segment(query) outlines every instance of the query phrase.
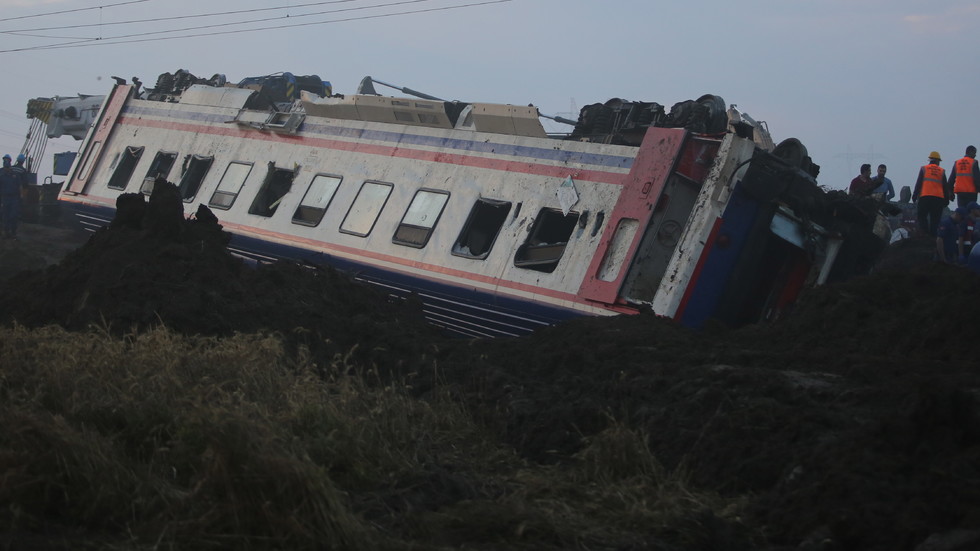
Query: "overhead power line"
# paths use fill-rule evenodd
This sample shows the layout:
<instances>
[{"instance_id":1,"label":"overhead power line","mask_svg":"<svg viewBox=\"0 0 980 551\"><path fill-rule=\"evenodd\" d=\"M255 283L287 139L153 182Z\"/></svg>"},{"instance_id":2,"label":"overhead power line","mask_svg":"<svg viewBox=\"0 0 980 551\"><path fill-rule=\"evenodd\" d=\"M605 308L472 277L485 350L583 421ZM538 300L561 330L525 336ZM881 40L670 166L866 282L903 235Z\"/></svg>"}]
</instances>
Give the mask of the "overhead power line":
<instances>
[{"instance_id":1,"label":"overhead power line","mask_svg":"<svg viewBox=\"0 0 980 551\"><path fill-rule=\"evenodd\" d=\"M61 43L1 50L0 53L73 47L132 43L163 40L169 40L250 32L362 20L465 8L507 2L512 0L489 0L459 5L407 11L306 23L260 27L252 29L241 29L232 31L199 33L179 36L144 38L128 40L123 39L154 34L165 34L262 22L343 12L394 6L403 4L423 2L431 0L404 0L396 2L336 10L329 10L307 14L292 15L235 22L141 33L111 37L87 38ZM334 0L334 2L320 2L307 5L317 5L327 3L340 3L357 0Z\"/></svg>"},{"instance_id":2,"label":"overhead power line","mask_svg":"<svg viewBox=\"0 0 980 551\"><path fill-rule=\"evenodd\" d=\"M309 26L392 17L474 7L509 2L513 0L489 0L458 5L380 14L312 22L259 27L251 29L244 29L173 36L161 36L128 40L122 39L153 34L164 34L268 21L324 14L392 6L410 3L416 3L431 0L405 0L398 2L338 10L333 10L311 14L287 16L246 21L150 32L112 37L84 39L65 43L0 50L0 53L6 53L24 51L112 45L192 38L204 36L214 36Z\"/></svg>"},{"instance_id":3,"label":"overhead power line","mask_svg":"<svg viewBox=\"0 0 980 551\"><path fill-rule=\"evenodd\" d=\"M150 0L130 0L128 1L85 8L80 8L35 14L13 17L4 18L4 22L54 15L58 15L86 11L94 10L125 5L145 2Z\"/></svg>"},{"instance_id":4,"label":"overhead power line","mask_svg":"<svg viewBox=\"0 0 980 551\"><path fill-rule=\"evenodd\" d=\"M361 1L362 0L332 0L302 4L296 4L285 6L216 12L197 14L118 21L67 25L16 29L0 30L4 34L17 34L31 32L55 30L63 30L94 27L102 27L143 23L154 23L170 21L244 14L270 11L295 9L323 5L338 4ZM294 15L289 17L298 17L303 15ZM23 16L27 17L39 17L37 16ZM136 0L142 2L148 0Z\"/></svg>"},{"instance_id":5,"label":"overhead power line","mask_svg":"<svg viewBox=\"0 0 980 551\"><path fill-rule=\"evenodd\" d=\"M302 14L269 17L232 22L219 23L174 29L142 32L109 37L89 38L82 38L74 42L50 45L47 46L61 46L82 43L94 40L117 40L134 37L217 28L255 23L260 23L272 21L329 14L378 8L390 7L398 5L427 2L433 0L400 0L389 3L321 11ZM322 2L318 4L331 3L343 3L361 0L335 0L331 2ZM178 18L206 17L212 14L201 16L181 16ZM0 31L6 34L20 34L19 32L5 31ZM99 26L97 23L85 26Z\"/></svg>"}]
</instances>

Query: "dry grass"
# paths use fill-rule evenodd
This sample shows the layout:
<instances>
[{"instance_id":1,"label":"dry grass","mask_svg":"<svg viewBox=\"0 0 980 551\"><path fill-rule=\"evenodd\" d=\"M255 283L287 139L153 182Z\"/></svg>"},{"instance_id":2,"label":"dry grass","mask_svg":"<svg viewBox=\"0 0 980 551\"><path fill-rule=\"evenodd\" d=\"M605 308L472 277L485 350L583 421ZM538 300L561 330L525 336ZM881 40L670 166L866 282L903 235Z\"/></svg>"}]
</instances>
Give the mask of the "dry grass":
<instances>
[{"instance_id":1,"label":"dry grass","mask_svg":"<svg viewBox=\"0 0 980 551\"><path fill-rule=\"evenodd\" d=\"M738 506L717 496L692 493L679 473L667 473L647 448L645 436L614 423L565 467L528 466L473 421L464 406L442 392L425 401L413 397L399 385L383 384L344 355L314 372L302 354L287 358L276 336L259 334L220 339L181 337L163 328L119 339L102 330L77 335L52 327L32 331L17 326L0 330L0 504L0 549L43 543L45 548L178 549L421 549L455 548L602 549L655 546L661 540L700 545L711 533L712 518L732 527Z\"/></svg>"}]
</instances>

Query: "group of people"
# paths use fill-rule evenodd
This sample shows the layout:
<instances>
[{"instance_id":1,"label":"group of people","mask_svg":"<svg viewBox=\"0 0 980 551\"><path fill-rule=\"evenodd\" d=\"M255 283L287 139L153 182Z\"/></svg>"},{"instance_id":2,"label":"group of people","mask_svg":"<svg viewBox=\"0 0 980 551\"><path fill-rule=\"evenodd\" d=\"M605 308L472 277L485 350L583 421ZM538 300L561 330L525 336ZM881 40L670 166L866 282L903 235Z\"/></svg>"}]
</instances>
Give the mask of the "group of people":
<instances>
[{"instance_id":1,"label":"group of people","mask_svg":"<svg viewBox=\"0 0 980 551\"><path fill-rule=\"evenodd\" d=\"M980 241L980 204L974 201L963 207L956 207L949 216L942 218L937 227L936 240L936 256L938 261L946 263L963 265L967 263L967 259L974 244Z\"/></svg>"},{"instance_id":2,"label":"group of people","mask_svg":"<svg viewBox=\"0 0 980 551\"><path fill-rule=\"evenodd\" d=\"M963 157L954 162L951 172L947 179L945 168L940 167L941 157L937 151L930 152L927 164L921 167L912 193L912 200L917 206L917 220L920 231L936 238L937 259L943 262L965 264L973 246L980 238L980 206L977 202L980 179L980 168L976 159L977 148L971 144L966 149ZM942 216L949 203L955 200L957 207L946 217Z\"/></svg>"},{"instance_id":3,"label":"group of people","mask_svg":"<svg viewBox=\"0 0 980 551\"><path fill-rule=\"evenodd\" d=\"M2 227L2 238L7 239L17 239L17 231L20 214L23 189L28 185L28 172L24 165L26 157L23 153L17 156L16 164L12 164L12 159L9 154L5 154L2 159L3 165L0 169L0 227Z\"/></svg>"},{"instance_id":4,"label":"group of people","mask_svg":"<svg viewBox=\"0 0 980 551\"><path fill-rule=\"evenodd\" d=\"M877 170L877 176L871 177L871 164L862 164L860 170L860 174L852 180L849 189L849 193L853 195L864 196L870 196L880 200L888 201L894 198L895 194L894 188L890 179L886 177L887 168L885 164L879 164Z\"/></svg>"},{"instance_id":5,"label":"group of people","mask_svg":"<svg viewBox=\"0 0 980 551\"><path fill-rule=\"evenodd\" d=\"M964 263L974 244L980 241L980 206L977 201L980 188L980 166L976 160L977 148L971 144L966 149L963 157L955 161L948 177L945 169L940 166L941 156L937 151L929 152L928 163L920 168L910 199L916 206L917 226L923 234L936 238L937 260L952 263ZM874 197L879 200L891 200L895 195L892 182L885 176L887 168L884 164L878 166L878 175L871 178L871 164L863 164L859 175L851 181L848 192L853 195ZM956 200L956 207L949 216L943 217L949 203Z\"/></svg>"}]
</instances>

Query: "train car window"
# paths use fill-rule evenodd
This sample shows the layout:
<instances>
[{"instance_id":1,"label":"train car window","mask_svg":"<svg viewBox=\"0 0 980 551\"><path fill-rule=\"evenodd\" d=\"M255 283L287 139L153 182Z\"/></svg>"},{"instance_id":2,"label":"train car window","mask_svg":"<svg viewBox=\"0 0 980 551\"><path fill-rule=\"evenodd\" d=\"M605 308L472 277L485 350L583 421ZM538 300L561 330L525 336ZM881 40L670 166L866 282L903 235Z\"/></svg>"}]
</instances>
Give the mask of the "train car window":
<instances>
[{"instance_id":1,"label":"train car window","mask_svg":"<svg viewBox=\"0 0 980 551\"><path fill-rule=\"evenodd\" d=\"M240 191L252 167L252 163L230 162L226 169L218 185L207 206L225 210L231 207Z\"/></svg>"},{"instance_id":2,"label":"train car window","mask_svg":"<svg viewBox=\"0 0 980 551\"><path fill-rule=\"evenodd\" d=\"M512 203L483 198L479 198L475 203L451 251L453 255L477 259L486 259L506 219Z\"/></svg>"},{"instance_id":3,"label":"train car window","mask_svg":"<svg viewBox=\"0 0 980 551\"><path fill-rule=\"evenodd\" d=\"M158 151L144 177L141 192L147 195L152 194L154 183L158 177L167 178L176 159L178 154L176 152Z\"/></svg>"},{"instance_id":4,"label":"train car window","mask_svg":"<svg viewBox=\"0 0 980 551\"><path fill-rule=\"evenodd\" d=\"M107 185L110 189L124 190L128 183L144 150L144 147L127 146L117 160L116 167Z\"/></svg>"},{"instance_id":5,"label":"train car window","mask_svg":"<svg viewBox=\"0 0 980 551\"><path fill-rule=\"evenodd\" d=\"M518 249L515 255L514 264L519 267L548 273L552 273L556 268L564 252L569 238L577 225L579 214L571 211L566 217L561 210L552 208L542 208L537 215L527 239Z\"/></svg>"},{"instance_id":6,"label":"train car window","mask_svg":"<svg viewBox=\"0 0 980 551\"><path fill-rule=\"evenodd\" d=\"M367 181L363 184L340 227L341 232L364 237L371 232L389 196L393 186L387 183Z\"/></svg>"},{"instance_id":7,"label":"train car window","mask_svg":"<svg viewBox=\"0 0 980 551\"><path fill-rule=\"evenodd\" d=\"M180 194L184 202L189 202L194 199L201 185L213 162L213 157L209 156L189 155L185 160L183 173L178 186Z\"/></svg>"},{"instance_id":8,"label":"train car window","mask_svg":"<svg viewBox=\"0 0 980 551\"><path fill-rule=\"evenodd\" d=\"M292 223L310 226L317 226L320 222L325 213L342 181L342 177L323 174L317 174L312 180L304 196L292 217Z\"/></svg>"},{"instance_id":9,"label":"train car window","mask_svg":"<svg viewBox=\"0 0 980 551\"><path fill-rule=\"evenodd\" d=\"M421 189L417 191L411 203L405 213L392 239L393 243L422 249L427 243L435 227L448 200L449 196L448 192Z\"/></svg>"},{"instance_id":10,"label":"train car window","mask_svg":"<svg viewBox=\"0 0 980 551\"><path fill-rule=\"evenodd\" d=\"M276 168L274 163L270 162L266 177L247 211L251 214L267 217L273 216L282 200L290 189L295 175L295 170Z\"/></svg>"}]
</instances>

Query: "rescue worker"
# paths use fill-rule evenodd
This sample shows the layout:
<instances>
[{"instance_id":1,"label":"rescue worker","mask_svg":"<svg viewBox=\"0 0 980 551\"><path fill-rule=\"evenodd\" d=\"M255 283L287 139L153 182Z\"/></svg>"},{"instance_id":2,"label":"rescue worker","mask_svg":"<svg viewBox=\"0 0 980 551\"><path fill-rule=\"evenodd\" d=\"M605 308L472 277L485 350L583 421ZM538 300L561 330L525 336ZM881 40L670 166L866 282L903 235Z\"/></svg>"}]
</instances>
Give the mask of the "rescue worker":
<instances>
[{"instance_id":1,"label":"rescue worker","mask_svg":"<svg viewBox=\"0 0 980 551\"><path fill-rule=\"evenodd\" d=\"M921 167L915 185L912 196L912 201L917 204L917 216L919 229L927 235L935 237L937 228L943 211L954 196L951 188L948 183L945 171L939 164L941 160L940 154L933 150L929 155L929 163Z\"/></svg>"},{"instance_id":2,"label":"rescue worker","mask_svg":"<svg viewBox=\"0 0 980 551\"><path fill-rule=\"evenodd\" d=\"M967 222L967 227L972 222L973 233L972 238L973 247L971 251L966 252L966 266L973 271L980 273L980 245L977 244L980 243L980 204L973 202L966 207L969 214L969 219Z\"/></svg>"},{"instance_id":3,"label":"rescue worker","mask_svg":"<svg viewBox=\"0 0 980 551\"><path fill-rule=\"evenodd\" d=\"M16 159L16 161L12 168L12 169L19 177L21 181L21 185L22 189L28 185L27 177L28 171L24 166L24 162L26 161L26 156L23 154L19 154Z\"/></svg>"},{"instance_id":4,"label":"rescue worker","mask_svg":"<svg viewBox=\"0 0 980 551\"><path fill-rule=\"evenodd\" d=\"M980 243L980 203L976 202L972 202L966 206L967 212L968 213L966 223L967 229L970 233L969 236L972 246L975 247L977 243ZM972 247L966 251L966 255L969 256L972 249Z\"/></svg>"},{"instance_id":5,"label":"rescue worker","mask_svg":"<svg viewBox=\"0 0 980 551\"><path fill-rule=\"evenodd\" d=\"M21 194L24 179L22 170L17 170L11 164L11 158L9 154L3 156L3 165L0 169L0 213L2 220L3 238L16 239L17 229L20 214Z\"/></svg>"},{"instance_id":6,"label":"rescue worker","mask_svg":"<svg viewBox=\"0 0 980 551\"><path fill-rule=\"evenodd\" d=\"M973 205L977 205L978 212L980 212L980 206L975 201L966 206L957 208L963 208L964 212L961 224L960 241L958 249L960 264L966 264L966 258L970 256L972 248L976 242L976 224L977 218L971 207Z\"/></svg>"},{"instance_id":7,"label":"rescue worker","mask_svg":"<svg viewBox=\"0 0 980 551\"><path fill-rule=\"evenodd\" d=\"M936 258L939 262L951 264L965 264L966 257L962 251L963 243L964 222L967 212L966 207L958 207L948 216L943 218L937 227L936 242Z\"/></svg>"},{"instance_id":8,"label":"rescue worker","mask_svg":"<svg viewBox=\"0 0 980 551\"><path fill-rule=\"evenodd\" d=\"M980 185L980 168L976 159L977 148L971 145L966 148L965 156L954 163L949 179L949 184L956 196L957 206L965 207L971 203L977 201L978 195L978 185Z\"/></svg>"}]
</instances>

